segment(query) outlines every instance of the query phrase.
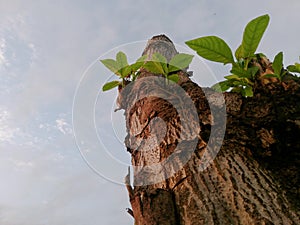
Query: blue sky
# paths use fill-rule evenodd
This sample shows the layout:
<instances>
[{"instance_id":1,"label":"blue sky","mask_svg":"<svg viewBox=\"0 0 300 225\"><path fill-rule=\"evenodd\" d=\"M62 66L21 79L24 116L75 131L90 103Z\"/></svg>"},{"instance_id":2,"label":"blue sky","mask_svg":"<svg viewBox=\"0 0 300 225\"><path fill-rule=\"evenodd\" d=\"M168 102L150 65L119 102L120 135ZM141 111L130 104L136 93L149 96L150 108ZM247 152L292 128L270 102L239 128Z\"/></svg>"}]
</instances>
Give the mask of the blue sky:
<instances>
[{"instance_id":1,"label":"blue sky","mask_svg":"<svg viewBox=\"0 0 300 225\"><path fill-rule=\"evenodd\" d=\"M280 51L284 51L284 62L286 66L297 61L300 54L299 37L300 2L296 0L282 1L276 0L269 2L256 0L248 1L230 0L144 1L123 0L97 1L92 0L84 1L29 1L0 0L0 178L2 182L0 186L0 224L19 225L58 225L62 224L83 225L105 225L134 224L132 220L125 210L129 203L125 187L120 184L126 174L129 158L122 144L124 136L124 124L122 112L113 113L113 102L116 97L116 90L105 94L98 92L110 73L96 60L102 57L112 57L116 51L123 50L134 60L142 51L146 40L157 34L165 33L184 51L184 41L207 35L218 35L235 49L240 43L243 29L248 21L257 16L268 13L271 18L271 22L263 39L258 51L263 52L271 59ZM195 73L195 79L200 85L209 86L229 73L226 67L196 59L195 69L198 65L207 72ZM75 119L72 124L72 112L75 97Z\"/></svg>"}]
</instances>

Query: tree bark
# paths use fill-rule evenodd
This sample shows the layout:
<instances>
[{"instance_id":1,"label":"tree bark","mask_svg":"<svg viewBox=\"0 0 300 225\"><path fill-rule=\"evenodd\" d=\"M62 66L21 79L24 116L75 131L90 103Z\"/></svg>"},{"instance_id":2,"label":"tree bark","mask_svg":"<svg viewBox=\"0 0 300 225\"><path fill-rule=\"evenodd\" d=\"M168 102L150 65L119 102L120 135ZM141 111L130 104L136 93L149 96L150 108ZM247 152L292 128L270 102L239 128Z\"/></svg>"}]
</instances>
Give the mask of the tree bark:
<instances>
[{"instance_id":1,"label":"tree bark","mask_svg":"<svg viewBox=\"0 0 300 225\"><path fill-rule=\"evenodd\" d=\"M160 77L143 70L136 81L120 91L119 96L122 101L121 105L125 112L127 135L125 142L128 152L132 155L133 175L133 189L127 175L126 182L136 225L158 225L242 224L300 224L299 214L300 204L299 165L300 135L300 84L299 79L290 75L285 81L257 86L254 97L245 98L235 93L217 93L208 88L201 88L190 79L186 71L178 72L180 79L177 85L164 82ZM168 60L177 52L171 41L163 35L152 37L143 54L148 54L150 60L152 52L158 52L166 56ZM178 89L179 87L187 94L182 94Z\"/></svg>"}]
</instances>

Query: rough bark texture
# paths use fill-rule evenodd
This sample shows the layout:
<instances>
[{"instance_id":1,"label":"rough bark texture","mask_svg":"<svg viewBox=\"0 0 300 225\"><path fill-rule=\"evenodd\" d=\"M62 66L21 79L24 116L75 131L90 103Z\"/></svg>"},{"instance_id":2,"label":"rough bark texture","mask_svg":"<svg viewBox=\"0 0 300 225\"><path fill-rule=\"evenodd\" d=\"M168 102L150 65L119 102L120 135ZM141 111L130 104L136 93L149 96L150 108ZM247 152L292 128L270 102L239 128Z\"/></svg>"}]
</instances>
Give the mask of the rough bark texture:
<instances>
[{"instance_id":1,"label":"rough bark texture","mask_svg":"<svg viewBox=\"0 0 300 225\"><path fill-rule=\"evenodd\" d=\"M128 150L132 156L132 163L135 167L134 174L134 188L130 186L128 176L126 180L136 225L145 225L232 224L300 224L299 216L300 202L299 170L300 160L299 156L300 144L299 136L300 132L300 83L298 78L290 76L282 83L272 81L257 85L254 97L250 98L243 98L240 94L230 93L224 93L225 105L220 93L216 93L208 88L201 88L189 79L188 74L184 71L179 72L180 79L178 83L192 101L197 113L197 119L186 101L183 105L181 98L174 97L177 88L164 88L160 80L143 78L155 76L143 70L137 82L129 89L121 92L128 134L125 141ZM203 171L204 158L208 159L215 154L221 141L222 146L215 159ZM171 47L169 39L164 36L159 36L152 39L167 42ZM173 162L160 167L152 166L169 160ZM191 123L187 124L181 116L189 118ZM223 140L221 135L226 125L226 132ZM163 93L163 98L156 96L155 93ZM149 44L144 52L149 54ZM172 54L176 54L176 50L172 50ZM226 112L227 118L223 117ZM158 47L155 51L162 49Z\"/></svg>"}]
</instances>

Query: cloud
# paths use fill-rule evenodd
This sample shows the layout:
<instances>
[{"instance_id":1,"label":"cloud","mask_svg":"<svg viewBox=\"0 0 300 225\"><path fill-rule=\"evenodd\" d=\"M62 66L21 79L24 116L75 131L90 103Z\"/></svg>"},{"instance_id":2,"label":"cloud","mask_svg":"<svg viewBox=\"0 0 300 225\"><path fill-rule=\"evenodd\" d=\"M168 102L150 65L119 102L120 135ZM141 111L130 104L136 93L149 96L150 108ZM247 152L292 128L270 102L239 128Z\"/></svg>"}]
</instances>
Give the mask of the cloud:
<instances>
[{"instance_id":1,"label":"cloud","mask_svg":"<svg viewBox=\"0 0 300 225\"><path fill-rule=\"evenodd\" d=\"M2 66L6 66L8 65L7 61L5 57L5 52L6 48L5 50L6 46L5 40L6 39L2 38L0 40L0 67Z\"/></svg>"},{"instance_id":2,"label":"cloud","mask_svg":"<svg viewBox=\"0 0 300 225\"><path fill-rule=\"evenodd\" d=\"M11 116L10 112L6 109L2 107L0 107L0 142L11 142L17 133L19 133L20 129L17 127L11 126Z\"/></svg>"},{"instance_id":3,"label":"cloud","mask_svg":"<svg viewBox=\"0 0 300 225\"><path fill-rule=\"evenodd\" d=\"M66 122L64 118L58 118L60 119L56 119L56 126L59 131L64 134L73 134L72 130L71 125Z\"/></svg>"}]
</instances>

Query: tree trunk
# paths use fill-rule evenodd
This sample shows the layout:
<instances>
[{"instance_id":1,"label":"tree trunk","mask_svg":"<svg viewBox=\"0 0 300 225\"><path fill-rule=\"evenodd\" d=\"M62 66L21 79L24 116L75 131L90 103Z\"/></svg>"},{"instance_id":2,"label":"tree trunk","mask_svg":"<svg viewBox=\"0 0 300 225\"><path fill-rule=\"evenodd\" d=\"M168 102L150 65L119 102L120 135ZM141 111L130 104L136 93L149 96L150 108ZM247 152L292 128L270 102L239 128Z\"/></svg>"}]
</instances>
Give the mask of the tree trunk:
<instances>
[{"instance_id":1,"label":"tree trunk","mask_svg":"<svg viewBox=\"0 0 300 225\"><path fill-rule=\"evenodd\" d=\"M178 84L166 83L164 79L143 70L137 80L120 91L121 106L124 110L128 134L125 143L132 157L133 173L133 188L131 187L128 174L126 181L136 225L143 225L234 224L300 224L299 213L300 206L299 190L300 142L299 138L300 124L300 84L299 79L291 76L282 83L272 83L256 88L254 97L246 98L234 93L217 93L208 88L201 88L190 80L186 71L180 71ZM177 52L171 41L165 35L152 37L143 53L151 56L154 51L165 55L168 60Z\"/></svg>"}]
</instances>

